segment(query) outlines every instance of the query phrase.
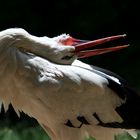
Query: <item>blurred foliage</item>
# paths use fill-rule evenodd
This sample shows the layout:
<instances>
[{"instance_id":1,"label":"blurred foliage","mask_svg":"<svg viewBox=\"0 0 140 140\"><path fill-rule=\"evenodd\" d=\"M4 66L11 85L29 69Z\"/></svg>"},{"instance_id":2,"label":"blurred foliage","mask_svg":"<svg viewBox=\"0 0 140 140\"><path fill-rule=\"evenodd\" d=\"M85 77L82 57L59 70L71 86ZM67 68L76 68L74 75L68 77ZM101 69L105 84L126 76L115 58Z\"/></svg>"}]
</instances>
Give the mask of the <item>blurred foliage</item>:
<instances>
[{"instance_id":1,"label":"blurred foliage","mask_svg":"<svg viewBox=\"0 0 140 140\"><path fill-rule=\"evenodd\" d=\"M50 139L47 135L42 129L43 128L37 127L32 127L24 128L22 124L23 123L21 123L17 125L12 128L4 127L5 128L0 128L0 140L50 140Z\"/></svg>"},{"instance_id":2,"label":"blurred foliage","mask_svg":"<svg viewBox=\"0 0 140 140\"><path fill-rule=\"evenodd\" d=\"M115 136L115 140L140 140L140 134L138 133L136 138L132 137L131 135L127 133L122 133L124 134L120 134Z\"/></svg>"},{"instance_id":3,"label":"blurred foliage","mask_svg":"<svg viewBox=\"0 0 140 140\"><path fill-rule=\"evenodd\" d=\"M17 125L12 127L13 128L3 127L5 128L0 128L0 140L51 140L47 135L42 129L42 128L38 126L34 127L28 127L27 129L25 126L24 128L22 123L18 123ZM123 134L116 135L114 138L114 140L140 140L140 135L138 134L137 138L133 138L132 136L127 133L123 133ZM95 138L91 137L87 138L84 140L96 140Z\"/></svg>"}]
</instances>

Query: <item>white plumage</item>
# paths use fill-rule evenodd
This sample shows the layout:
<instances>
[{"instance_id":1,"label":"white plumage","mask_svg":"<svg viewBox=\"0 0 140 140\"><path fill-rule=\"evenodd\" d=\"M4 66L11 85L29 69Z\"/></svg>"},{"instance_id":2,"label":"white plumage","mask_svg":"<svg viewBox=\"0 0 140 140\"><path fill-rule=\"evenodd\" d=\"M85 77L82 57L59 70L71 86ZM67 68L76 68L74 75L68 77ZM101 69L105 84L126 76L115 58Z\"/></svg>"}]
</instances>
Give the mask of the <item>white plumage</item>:
<instances>
[{"instance_id":1,"label":"white plumage","mask_svg":"<svg viewBox=\"0 0 140 140\"><path fill-rule=\"evenodd\" d=\"M118 113L115 109L126 102L126 98L124 99L120 98L112 89L108 87L109 82L106 76L119 85L121 85L121 81L113 76L104 73L87 64L83 63L75 58L78 57L74 54L75 48L73 45L64 45L63 40L70 36L64 35L55 38L41 37L36 37L31 35L24 30L14 28L16 29L10 29L0 32L0 98L6 111L10 102L18 115L20 111L21 111L36 119L39 123L46 131L53 140L84 140L85 137L91 136L96 137L97 140L108 140L113 139L114 135L125 130L124 129L116 128L108 128L98 124L104 123L103 124L116 122L120 124L123 122L123 118ZM82 120L79 119L81 116ZM102 76L104 74L106 77Z\"/></svg>"}]
</instances>

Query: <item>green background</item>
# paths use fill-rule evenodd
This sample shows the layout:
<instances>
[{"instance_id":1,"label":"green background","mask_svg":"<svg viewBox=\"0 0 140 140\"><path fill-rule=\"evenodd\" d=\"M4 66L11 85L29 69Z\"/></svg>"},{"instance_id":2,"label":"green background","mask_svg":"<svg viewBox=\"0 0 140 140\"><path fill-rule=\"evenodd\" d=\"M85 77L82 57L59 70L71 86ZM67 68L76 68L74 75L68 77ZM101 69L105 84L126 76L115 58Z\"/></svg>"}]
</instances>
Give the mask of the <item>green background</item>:
<instances>
[{"instance_id":1,"label":"green background","mask_svg":"<svg viewBox=\"0 0 140 140\"><path fill-rule=\"evenodd\" d=\"M139 19L140 11L139 0L115 0L68 0L70 1L64 0L13 0L0 0L0 30L2 30L13 27L18 27L23 28L33 35L40 36L46 36L53 37L63 33L67 33L76 38L91 40L97 39L103 37L120 34L126 33L127 37L124 42L130 44L130 47L125 49L118 52L106 54L99 56L91 57L85 60L81 59L81 61L108 69L118 74L127 80L132 87L139 93L140 91L140 37L139 33L140 29L140 23ZM3 140L6 136L12 137L11 129L14 130L14 134L16 135L17 130L27 130L23 128L29 128L28 131L29 133L34 131L34 127L37 128L34 133L38 132L38 135L44 135L43 131L38 128L38 123L34 120L29 118L24 114L21 119L18 119L13 112L11 108L5 115L2 110L0 117L0 129L1 127L0 136L0 140ZM24 136L19 131L18 133L23 138ZM43 137L39 139L44 140ZM37 138L37 134L35 137ZM7 140L9 138L5 138ZM28 135L32 134L25 134ZM16 138L13 139L16 140Z\"/></svg>"}]
</instances>

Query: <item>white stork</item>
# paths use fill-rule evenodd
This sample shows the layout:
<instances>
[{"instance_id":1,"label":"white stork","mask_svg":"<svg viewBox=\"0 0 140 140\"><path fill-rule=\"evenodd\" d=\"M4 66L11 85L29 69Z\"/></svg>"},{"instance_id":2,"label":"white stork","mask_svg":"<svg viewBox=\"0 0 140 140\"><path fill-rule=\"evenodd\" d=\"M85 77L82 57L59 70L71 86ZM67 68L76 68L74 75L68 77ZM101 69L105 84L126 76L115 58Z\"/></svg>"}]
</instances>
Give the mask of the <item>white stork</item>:
<instances>
[{"instance_id":1,"label":"white stork","mask_svg":"<svg viewBox=\"0 0 140 140\"><path fill-rule=\"evenodd\" d=\"M92 136L96 138L96 140L113 140L114 135L124 131L128 131L133 134L133 129L140 128L140 97L128 87L124 80L112 72L94 66L88 65L76 59L78 58L82 58L117 50L127 47L126 45L108 48L86 50L87 48L113 40L124 37L126 35L113 36L89 42L75 39L65 34L53 38L43 37L37 37L30 34L22 29L14 28L12 29L8 29L0 32L0 98L6 111L8 107L11 103L17 114L22 111L32 117L34 117L50 136L52 140L83 140L87 137Z\"/></svg>"}]
</instances>

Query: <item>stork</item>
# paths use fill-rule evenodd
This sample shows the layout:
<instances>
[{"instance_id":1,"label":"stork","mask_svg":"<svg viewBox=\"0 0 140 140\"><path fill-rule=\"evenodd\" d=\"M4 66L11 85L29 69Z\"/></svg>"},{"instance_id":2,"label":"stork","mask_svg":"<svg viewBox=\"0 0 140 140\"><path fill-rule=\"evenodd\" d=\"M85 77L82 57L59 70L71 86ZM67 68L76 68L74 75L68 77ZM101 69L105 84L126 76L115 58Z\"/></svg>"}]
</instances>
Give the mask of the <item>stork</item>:
<instances>
[{"instance_id":1,"label":"stork","mask_svg":"<svg viewBox=\"0 0 140 140\"><path fill-rule=\"evenodd\" d=\"M125 35L118 35L92 41L80 40L73 38L69 35L63 34L59 36L51 38L47 37L37 37L30 34L23 29L17 28L11 28L0 32L0 99L4 106L5 112L11 103L15 111L19 116L21 111L36 119L40 125L44 128L52 140L83 140L87 137L93 136L98 140L113 140L114 135L126 131L132 134L135 130L140 128L140 98L138 94L134 92L122 78L112 72L95 66L89 65L78 60L78 58L83 58L96 55L118 50L126 47L129 45L123 45L114 47L98 49L87 49L93 46L121 38L125 37Z\"/></svg>"}]
</instances>

